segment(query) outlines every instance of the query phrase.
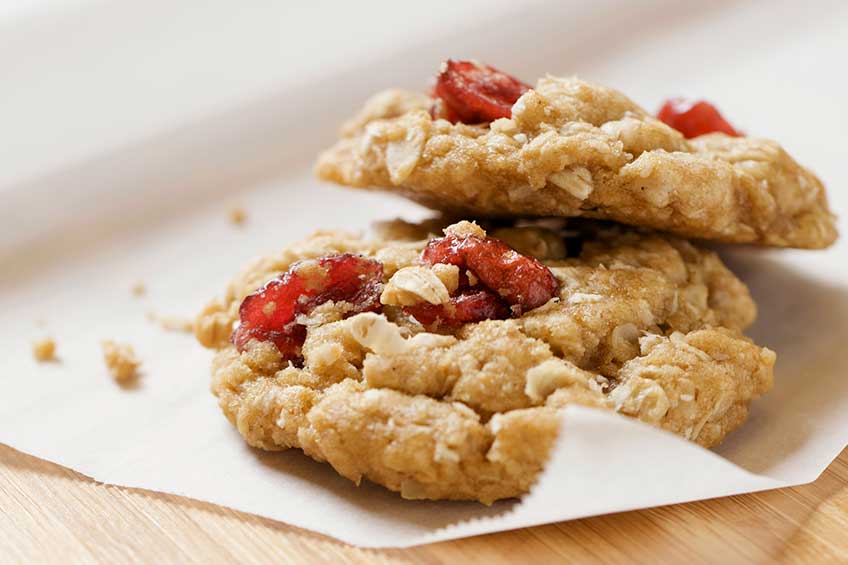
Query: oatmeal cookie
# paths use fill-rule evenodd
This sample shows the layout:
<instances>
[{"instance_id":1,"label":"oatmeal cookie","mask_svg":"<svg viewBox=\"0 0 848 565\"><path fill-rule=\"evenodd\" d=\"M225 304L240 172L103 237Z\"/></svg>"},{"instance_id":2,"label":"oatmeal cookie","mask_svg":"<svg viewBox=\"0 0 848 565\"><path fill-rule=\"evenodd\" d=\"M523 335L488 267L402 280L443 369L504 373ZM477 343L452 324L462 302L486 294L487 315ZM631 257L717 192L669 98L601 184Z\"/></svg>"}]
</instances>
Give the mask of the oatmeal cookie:
<instances>
[{"instance_id":1,"label":"oatmeal cookie","mask_svg":"<svg viewBox=\"0 0 848 565\"><path fill-rule=\"evenodd\" d=\"M713 446L745 420L748 402L770 389L775 355L741 335L757 314L747 289L713 253L672 237L577 221L562 225L518 224L483 227L465 221L449 226L439 238L437 221L419 225L397 222L382 225L373 239L336 232L320 232L278 254L252 262L229 286L224 296L206 306L194 326L200 343L217 350L213 363L212 389L227 417L251 445L269 450L297 448L355 482L367 478L409 498L479 500L486 503L527 492L542 467L559 430L559 411L569 403L616 411L674 432L704 446Z\"/></svg>"},{"instance_id":2,"label":"oatmeal cookie","mask_svg":"<svg viewBox=\"0 0 848 565\"><path fill-rule=\"evenodd\" d=\"M535 88L514 89L513 105L479 96L469 103L472 118L483 123L461 123L451 112L440 114L433 100L420 94L395 90L380 93L367 103L363 112L342 127L340 141L320 156L315 167L319 178L348 186L393 191L434 209L458 215L485 216L583 216L668 231L684 237L788 247L824 248L837 238L834 215L829 210L824 187L815 174L795 162L776 141L740 136L722 120L712 131L727 131L686 139L682 133L653 117L618 91L581 80L548 76L539 80Z\"/></svg>"}]
</instances>

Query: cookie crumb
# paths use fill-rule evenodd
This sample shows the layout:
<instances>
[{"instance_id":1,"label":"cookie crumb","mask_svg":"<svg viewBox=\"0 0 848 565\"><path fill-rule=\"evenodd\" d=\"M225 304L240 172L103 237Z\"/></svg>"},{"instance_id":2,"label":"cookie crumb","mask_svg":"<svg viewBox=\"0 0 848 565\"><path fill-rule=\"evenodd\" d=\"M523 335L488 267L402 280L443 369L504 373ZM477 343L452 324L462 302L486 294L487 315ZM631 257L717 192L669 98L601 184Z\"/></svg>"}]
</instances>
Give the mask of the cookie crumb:
<instances>
[{"instance_id":1,"label":"cookie crumb","mask_svg":"<svg viewBox=\"0 0 848 565\"><path fill-rule=\"evenodd\" d=\"M127 344L121 344L108 339L101 342L104 357L104 361L111 374L116 381L120 383L125 383L131 380L137 376L137 372L140 362L136 357L133 348Z\"/></svg>"},{"instance_id":2,"label":"cookie crumb","mask_svg":"<svg viewBox=\"0 0 848 565\"><path fill-rule=\"evenodd\" d=\"M463 220L446 227L443 231L446 236L452 236L460 238L470 236L480 237L481 238L486 237L486 231L475 222L471 222Z\"/></svg>"},{"instance_id":3,"label":"cookie crumb","mask_svg":"<svg viewBox=\"0 0 848 565\"><path fill-rule=\"evenodd\" d=\"M136 281L130 288L131 294L136 297L142 297L146 295L147 289L145 284L141 281Z\"/></svg>"},{"instance_id":4,"label":"cookie crumb","mask_svg":"<svg viewBox=\"0 0 848 565\"><path fill-rule=\"evenodd\" d=\"M191 319L178 316L157 314L156 312L151 311L146 314L148 320L157 324L163 329L167 331L181 332L190 333L194 332L194 321Z\"/></svg>"},{"instance_id":5,"label":"cookie crumb","mask_svg":"<svg viewBox=\"0 0 848 565\"><path fill-rule=\"evenodd\" d=\"M42 363L45 362L55 361L56 359L55 353L56 349L55 341L51 338L42 338L33 342L32 352L35 360Z\"/></svg>"},{"instance_id":6,"label":"cookie crumb","mask_svg":"<svg viewBox=\"0 0 848 565\"><path fill-rule=\"evenodd\" d=\"M230 223L236 226L242 226L246 223L247 219L247 213L244 208L240 207L232 207L229 211L229 217Z\"/></svg>"}]
</instances>

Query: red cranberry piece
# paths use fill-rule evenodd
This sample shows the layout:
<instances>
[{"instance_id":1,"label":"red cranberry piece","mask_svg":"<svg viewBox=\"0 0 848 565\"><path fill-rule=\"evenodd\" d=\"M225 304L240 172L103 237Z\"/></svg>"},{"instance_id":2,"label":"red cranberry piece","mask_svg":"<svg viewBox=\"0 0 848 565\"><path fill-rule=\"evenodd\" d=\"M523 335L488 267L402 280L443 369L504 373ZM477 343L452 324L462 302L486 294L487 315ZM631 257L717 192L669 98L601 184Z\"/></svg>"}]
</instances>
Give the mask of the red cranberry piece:
<instances>
[{"instance_id":1,"label":"red cranberry piece","mask_svg":"<svg viewBox=\"0 0 848 565\"><path fill-rule=\"evenodd\" d=\"M489 122L499 118L510 118L512 106L522 94L531 88L517 79L490 66L471 61L462 61L446 60L438 77L433 93L436 98L440 99L442 105L436 104L431 110L431 115L444 118L453 122L474 123Z\"/></svg>"},{"instance_id":2,"label":"red cranberry piece","mask_svg":"<svg viewBox=\"0 0 848 565\"><path fill-rule=\"evenodd\" d=\"M690 101L682 99L672 99L665 102L657 114L658 119L680 132L687 138L694 138L705 134L717 132L724 133L730 136L739 137L743 135L724 119L715 106L705 101Z\"/></svg>"},{"instance_id":3,"label":"red cranberry piece","mask_svg":"<svg viewBox=\"0 0 848 565\"><path fill-rule=\"evenodd\" d=\"M431 240L422 252L422 262L431 265L436 263L455 264L462 270L470 270L484 286L498 295L508 304L516 315L539 307L555 296L558 286L556 279L548 268L536 259L520 254L501 241L495 238L470 235L460 237L452 236Z\"/></svg>"},{"instance_id":4,"label":"red cranberry piece","mask_svg":"<svg viewBox=\"0 0 848 565\"><path fill-rule=\"evenodd\" d=\"M487 287L503 298L512 308L516 315L536 308L546 303L556 294L558 284L550 269L536 259L522 255L498 239L492 238L480 238L467 236L461 246L461 253L465 259L467 268Z\"/></svg>"},{"instance_id":5,"label":"red cranberry piece","mask_svg":"<svg viewBox=\"0 0 848 565\"><path fill-rule=\"evenodd\" d=\"M456 265L461 271L459 293L447 304L441 305L421 304L405 308L406 312L414 317L425 326L438 325L454 326L486 319L503 319L513 315L517 316L544 304L556 295L558 284L552 273L545 265L533 258L522 255L498 239L489 237L449 235L445 237L431 240L422 252L421 262L428 265L439 263ZM478 285L471 286L465 271L472 273L478 280Z\"/></svg>"},{"instance_id":6,"label":"red cranberry piece","mask_svg":"<svg viewBox=\"0 0 848 565\"><path fill-rule=\"evenodd\" d=\"M244 299L239 309L240 323L230 339L242 352L250 339L274 342L285 359L297 359L306 336L306 327L298 322L298 315L307 315L318 306L329 301L350 303L349 315L379 309L383 273L382 264L350 253L297 262L287 271Z\"/></svg>"},{"instance_id":7,"label":"red cranberry piece","mask_svg":"<svg viewBox=\"0 0 848 565\"><path fill-rule=\"evenodd\" d=\"M429 327L448 326L460 326L464 324L489 319L504 319L510 316L510 311L506 304L495 294L487 289L483 288L479 290L466 289L460 294L451 298L449 303L436 305L425 303L405 307L404 311L417 319L421 324Z\"/></svg>"}]
</instances>

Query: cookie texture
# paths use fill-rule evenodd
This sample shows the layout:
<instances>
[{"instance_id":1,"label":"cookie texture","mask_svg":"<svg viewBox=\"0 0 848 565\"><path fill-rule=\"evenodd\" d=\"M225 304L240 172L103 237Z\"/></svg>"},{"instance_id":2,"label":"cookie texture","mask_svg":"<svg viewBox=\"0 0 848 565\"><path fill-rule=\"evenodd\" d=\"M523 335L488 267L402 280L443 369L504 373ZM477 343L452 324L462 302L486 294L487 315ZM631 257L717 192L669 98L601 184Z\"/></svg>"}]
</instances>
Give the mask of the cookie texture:
<instances>
[{"instance_id":1,"label":"cookie texture","mask_svg":"<svg viewBox=\"0 0 848 565\"><path fill-rule=\"evenodd\" d=\"M573 78L545 77L512 106L512 117L478 125L454 124L442 119L433 119L427 110L432 101L420 94L396 90L382 92L369 101L360 114L342 127L340 141L320 156L315 167L319 178L348 186L391 190L432 208L459 215L484 216L585 216L672 232L685 237L786 247L824 248L837 238L834 215L830 213L823 184L812 172L797 164L775 141L714 133L688 140L617 91Z\"/></svg>"},{"instance_id":2,"label":"cookie texture","mask_svg":"<svg viewBox=\"0 0 848 565\"><path fill-rule=\"evenodd\" d=\"M444 301L457 275L444 265L423 268L418 259L427 241L445 225L434 221L417 225L397 221L383 225L372 239L335 232L320 232L274 256L255 260L231 283L223 297L208 304L194 325L200 343L216 350L211 387L225 415L251 445L265 449L297 448L357 483L366 478L412 499L472 499L487 503L527 492L543 466L559 430L559 411L569 403L616 411L681 435L704 446L713 446L745 420L748 403L771 388L775 355L740 334L755 319L755 307L746 288L713 253L672 237L580 222L562 225L491 225L488 233L547 264L560 284L556 296L545 305L509 319L484 321L430 332L403 311L402 304ZM356 253L381 262L384 270L383 312L366 312L344 318L345 304L326 303L301 321L307 328L301 363L284 362L274 343L251 340L242 352L228 342L242 299L297 262L340 253ZM453 232L483 229L465 222L450 228Z\"/></svg>"}]
</instances>

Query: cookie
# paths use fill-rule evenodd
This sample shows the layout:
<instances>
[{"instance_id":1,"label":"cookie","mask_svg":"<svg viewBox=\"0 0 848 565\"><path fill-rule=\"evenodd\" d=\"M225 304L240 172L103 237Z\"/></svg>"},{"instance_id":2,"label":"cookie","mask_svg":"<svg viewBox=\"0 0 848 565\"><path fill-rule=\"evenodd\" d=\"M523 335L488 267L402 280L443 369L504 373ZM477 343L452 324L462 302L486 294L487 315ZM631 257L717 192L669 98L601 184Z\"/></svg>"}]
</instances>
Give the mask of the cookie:
<instances>
[{"instance_id":1,"label":"cookie","mask_svg":"<svg viewBox=\"0 0 848 565\"><path fill-rule=\"evenodd\" d=\"M476 224L463 221L445 228L436 220L423 224L387 223L371 239L338 232L320 232L272 256L255 260L198 317L194 330L201 344L216 349L211 386L225 415L252 446L272 450L296 448L358 484L364 477L412 499L456 499L489 502L526 493L542 468L558 433L560 409L571 404L615 411L678 434L703 446L714 446L746 419L748 402L770 389L775 355L740 334L754 320L756 309L746 288L713 253L672 237L586 222L490 225L488 234Z\"/></svg>"},{"instance_id":2,"label":"cookie","mask_svg":"<svg viewBox=\"0 0 848 565\"><path fill-rule=\"evenodd\" d=\"M824 248L837 238L834 215L830 212L821 180L794 160L775 141L741 136L705 102L679 111L667 104L660 116L695 137L691 139L652 116L618 91L574 78L544 77L533 87L518 88L512 83L491 87L491 68L480 65L475 74L454 85L457 98L436 87L435 98L395 89L378 94L341 131L341 139L317 159L316 172L321 179L348 186L392 191L429 207L460 216L553 216L598 218L671 232L682 237L786 247ZM476 123L461 123L456 107ZM474 92L474 84L490 87L486 92ZM442 78L454 71L443 69Z\"/></svg>"}]
</instances>

